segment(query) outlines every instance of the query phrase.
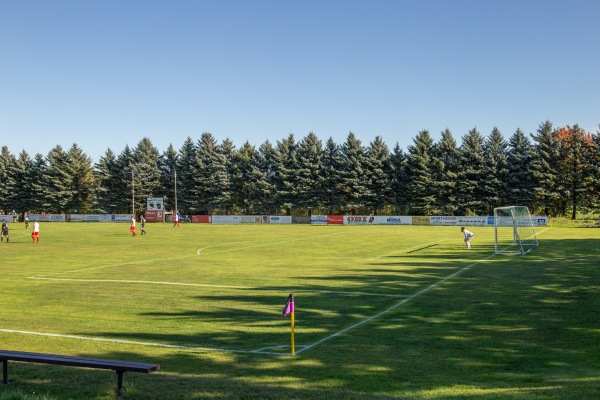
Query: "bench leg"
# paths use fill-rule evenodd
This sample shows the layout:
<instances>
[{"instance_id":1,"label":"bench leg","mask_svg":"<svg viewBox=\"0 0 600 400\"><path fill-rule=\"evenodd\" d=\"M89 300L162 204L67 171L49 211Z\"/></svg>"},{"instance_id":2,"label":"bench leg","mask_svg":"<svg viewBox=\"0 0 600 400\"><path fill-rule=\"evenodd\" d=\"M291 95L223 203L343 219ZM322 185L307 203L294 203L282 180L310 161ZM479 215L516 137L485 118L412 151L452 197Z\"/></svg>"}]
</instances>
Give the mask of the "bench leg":
<instances>
[{"instance_id":1,"label":"bench leg","mask_svg":"<svg viewBox=\"0 0 600 400\"><path fill-rule=\"evenodd\" d=\"M8 360L3 360L3 382L4 384L8 384Z\"/></svg>"},{"instance_id":2,"label":"bench leg","mask_svg":"<svg viewBox=\"0 0 600 400\"><path fill-rule=\"evenodd\" d=\"M123 371L119 371L117 370L116 372L118 377L117 382L117 397L121 396L122 394L122 381Z\"/></svg>"}]
</instances>

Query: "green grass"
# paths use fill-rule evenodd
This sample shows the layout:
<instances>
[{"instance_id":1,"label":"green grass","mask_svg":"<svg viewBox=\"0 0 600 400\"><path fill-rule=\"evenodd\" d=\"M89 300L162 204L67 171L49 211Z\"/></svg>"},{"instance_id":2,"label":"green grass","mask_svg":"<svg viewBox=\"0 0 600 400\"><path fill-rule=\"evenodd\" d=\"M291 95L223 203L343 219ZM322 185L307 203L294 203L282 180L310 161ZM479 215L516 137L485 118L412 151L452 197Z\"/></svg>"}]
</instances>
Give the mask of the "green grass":
<instances>
[{"instance_id":1,"label":"green grass","mask_svg":"<svg viewBox=\"0 0 600 400\"><path fill-rule=\"evenodd\" d=\"M539 228L540 247L525 256L493 256L493 230L474 226L473 250L466 251L459 228L418 226L244 226L183 224L179 230L168 224L147 224L148 236L130 237L127 224L43 223L40 244L34 244L21 224L11 224L11 243L1 243L0 320L0 348L160 363L162 371L149 375L125 373L123 399L373 399L400 398L435 399L584 399L600 397L600 330L597 317L600 306L600 228ZM0 385L0 399L106 399L114 397L116 378L114 372L10 362L10 385ZM296 357L290 357L290 320L280 316L288 294L294 292L296 299Z\"/></svg>"}]
</instances>

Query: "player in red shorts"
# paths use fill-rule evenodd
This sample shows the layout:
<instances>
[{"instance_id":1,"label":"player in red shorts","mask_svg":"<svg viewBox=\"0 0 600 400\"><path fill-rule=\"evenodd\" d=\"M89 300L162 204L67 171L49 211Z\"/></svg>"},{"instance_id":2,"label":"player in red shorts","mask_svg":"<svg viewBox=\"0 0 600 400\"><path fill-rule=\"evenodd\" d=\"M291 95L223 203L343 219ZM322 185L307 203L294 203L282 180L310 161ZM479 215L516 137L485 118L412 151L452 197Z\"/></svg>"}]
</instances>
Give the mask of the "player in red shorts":
<instances>
[{"instance_id":1,"label":"player in red shorts","mask_svg":"<svg viewBox=\"0 0 600 400\"><path fill-rule=\"evenodd\" d=\"M131 225L130 230L132 234L132 236L136 236L136 225L135 216L132 216L131 219Z\"/></svg>"},{"instance_id":2,"label":"player in red shorts","mask_svg":"<svg viewBox=\"0 0 600 400\"><path fill-rule=\"evenodd\" d=\"M34 243L39 243L40 240L39 235L39 224L35 219L33 222L33 231L31 236Z\"/></svg>"}]
</instances>

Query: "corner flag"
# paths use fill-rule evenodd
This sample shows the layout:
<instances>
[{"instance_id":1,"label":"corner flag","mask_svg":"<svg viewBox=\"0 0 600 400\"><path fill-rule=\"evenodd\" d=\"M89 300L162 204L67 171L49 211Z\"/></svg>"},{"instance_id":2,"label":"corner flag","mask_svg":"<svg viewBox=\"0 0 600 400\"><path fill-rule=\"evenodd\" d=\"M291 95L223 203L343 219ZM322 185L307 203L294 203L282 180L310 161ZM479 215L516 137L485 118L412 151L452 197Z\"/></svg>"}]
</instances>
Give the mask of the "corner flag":
<instances>
[{"instance_id":1,"label":"corner flag","mask_svg":"<svg viewBox=\"0 0 600 400\"><path fill-rule=\"evenodd\" d=\"M295 349L294 326L294 297L293 293L288 296L288 298L286 304L283 310L283 317L285 317L289 314L291 318L290 317L291 323L291 355L295 357Z\"/></svg>"}]
</instances>

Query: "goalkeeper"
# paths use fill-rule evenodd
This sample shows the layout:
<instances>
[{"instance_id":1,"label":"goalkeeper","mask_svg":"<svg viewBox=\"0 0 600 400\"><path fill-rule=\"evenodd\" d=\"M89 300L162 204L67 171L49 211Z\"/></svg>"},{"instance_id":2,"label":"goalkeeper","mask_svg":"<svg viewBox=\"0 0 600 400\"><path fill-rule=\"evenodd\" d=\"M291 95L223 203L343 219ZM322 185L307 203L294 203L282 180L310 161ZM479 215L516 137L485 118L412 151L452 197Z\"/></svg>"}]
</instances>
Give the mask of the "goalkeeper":
<instances>
[{"instance_id":1,"label":"goalkeeper","mask_svg":"<svg viewBox=\"0 0 600 400\"><path fill-rule=\"evenodd\" d=\"M471 249L470 241L474 236L475 235L464 227L461 227L461 231L464 235L464 241L466 245L467 249Z\"/></svg>"}]
</instances>

